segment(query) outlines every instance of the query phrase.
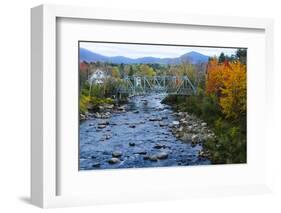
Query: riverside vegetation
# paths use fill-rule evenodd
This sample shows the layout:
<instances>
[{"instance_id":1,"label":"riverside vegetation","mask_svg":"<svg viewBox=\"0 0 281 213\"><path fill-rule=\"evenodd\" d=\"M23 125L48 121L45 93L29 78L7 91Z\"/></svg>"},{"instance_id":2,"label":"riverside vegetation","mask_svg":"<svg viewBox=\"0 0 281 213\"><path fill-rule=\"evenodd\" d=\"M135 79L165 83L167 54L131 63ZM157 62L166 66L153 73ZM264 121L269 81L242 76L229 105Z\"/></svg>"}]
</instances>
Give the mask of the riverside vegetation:
<instances>
[{"instance_id":1,"label":"riverside vegetation","mask_svg":"<svg viewBox=\"0 0 281 213\"><path fill-rule=\"evenodd\" d=\"M238 50L235 56L231 58L227 58L222 54L219 59L211 58L207 66L206 76L200 80L196 94L188 97L170 96L165 99L164 103L170 104L175 110L182 112L187 112L205 121L217 137L207 138L205 143L203 145L203 151L211 160L213 164L238 163L246 163L246 152L246 82L246 50Z\"/></svg>"}]
</instances>

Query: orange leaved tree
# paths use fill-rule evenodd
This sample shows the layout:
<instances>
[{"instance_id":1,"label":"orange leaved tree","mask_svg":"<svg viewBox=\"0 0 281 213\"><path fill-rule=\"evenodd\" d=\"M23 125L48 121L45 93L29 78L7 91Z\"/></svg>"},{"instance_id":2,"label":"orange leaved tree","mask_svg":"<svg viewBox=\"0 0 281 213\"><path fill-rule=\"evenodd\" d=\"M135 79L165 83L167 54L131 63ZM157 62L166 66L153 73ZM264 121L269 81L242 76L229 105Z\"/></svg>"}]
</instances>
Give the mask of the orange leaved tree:
<instances>
[{"instance_id":1,"label":"orange leaved tree","mask_svg":"<svg viewBox=\"0 0 281 213\"><path fill-rule=\"evenodd\" d=\"M215 94L219 98L219 102L222 112L225 114L226 118L231 118L236 119L242 114L246 113L246 66L237 61L230 62L226 61L220 64L217 59L210 60L207 68L206 91L207 94Z\"/></svg>"},{"instance_id":2,"label":"orange leaved tree","mask_svg":"<svg viewBox=\"0 0 281 213\"><path fill-rule=\"evenodd\" d=\"M207 94L214 94L220 97L221 95L223 84L224 79L225 79L228 66L225 66L225 63L222 64L218 62L219 61L215 58L211 60L210 60L207 67L207 73L206 86L206 90Z\"/></svg>"}]
</instances>

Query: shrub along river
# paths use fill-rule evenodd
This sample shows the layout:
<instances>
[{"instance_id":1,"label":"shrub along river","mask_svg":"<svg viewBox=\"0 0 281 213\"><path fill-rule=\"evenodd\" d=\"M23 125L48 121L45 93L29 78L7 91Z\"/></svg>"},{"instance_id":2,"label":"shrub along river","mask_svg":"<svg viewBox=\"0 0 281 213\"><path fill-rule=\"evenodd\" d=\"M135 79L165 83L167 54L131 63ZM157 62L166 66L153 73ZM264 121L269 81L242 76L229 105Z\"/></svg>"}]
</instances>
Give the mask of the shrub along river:
<instances>
[{"instance_id":1,"label":"shrub along river","mask_svg":"<svg viewBox=\"0 0 281 213\"><path fill-rule=\"evenodd\" d=\"M202 143L191 144L191 139L184 142L175 134L175 127L180 128L179 118L168 105L162 104L161 101L165 96L165 94L150 94L145 96L135 96L130 98L128 104L116 109L112 109L106 113L96 113L91 117L80 122L80 170L104 169L123 168L137 168L152 167L175 166L200 165L211 164L208 159L200 157L200 152L202 148Z\"/></svg>"}]
</instances>

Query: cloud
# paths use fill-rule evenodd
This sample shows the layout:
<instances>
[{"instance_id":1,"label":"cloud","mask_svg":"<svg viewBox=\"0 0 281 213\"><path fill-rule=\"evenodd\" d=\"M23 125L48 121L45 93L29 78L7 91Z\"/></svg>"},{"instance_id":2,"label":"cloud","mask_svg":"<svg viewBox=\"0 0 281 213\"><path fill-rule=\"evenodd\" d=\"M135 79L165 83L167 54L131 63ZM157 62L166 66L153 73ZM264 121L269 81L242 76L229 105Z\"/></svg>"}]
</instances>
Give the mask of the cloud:
<instances>
[{"instance_id":1,"label":"cloud","mask_svg":"<svg viewBox=\"0 0 281 213\"><path fill-rule=\"evenodd\" d=\"M105 56L123 56L131 58L137 58L150 56L152 57L165 58L169 58L178 57L188 52L195 51L205 55L212 56L219 56L223 51L227 55L235 54L237 48L233 48L211 47L203 47L181 46L157 45L138 44L108 43L84 42L80 42L80 47Z\"/></svg>"}]
</instances>

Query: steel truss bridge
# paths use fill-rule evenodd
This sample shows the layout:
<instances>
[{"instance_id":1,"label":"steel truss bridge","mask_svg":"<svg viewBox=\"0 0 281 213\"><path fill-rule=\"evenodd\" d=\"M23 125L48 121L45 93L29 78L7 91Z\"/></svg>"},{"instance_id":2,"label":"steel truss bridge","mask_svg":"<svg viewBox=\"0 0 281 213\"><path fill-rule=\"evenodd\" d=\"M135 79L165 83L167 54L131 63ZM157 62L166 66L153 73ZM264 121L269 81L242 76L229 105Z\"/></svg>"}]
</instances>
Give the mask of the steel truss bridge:
<instances>
[{"instance_id":1,"label":"steel truss bridge","mask_svg":"<svg viewBox=\"0 0 281 213\"><path fill-rule=\"evenodd\" d=\"M132 77L128 77L122 78L123 82L122 86L120 86L118 90L118 94L136 95L140 95L149 93L154 92L161 93L165 93L171 95L192 95L196 93L196 89L195 87L187 76L156 76L152 77L144 76L130 76Z\"/></svg>"}]
</instances>

